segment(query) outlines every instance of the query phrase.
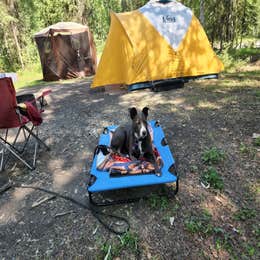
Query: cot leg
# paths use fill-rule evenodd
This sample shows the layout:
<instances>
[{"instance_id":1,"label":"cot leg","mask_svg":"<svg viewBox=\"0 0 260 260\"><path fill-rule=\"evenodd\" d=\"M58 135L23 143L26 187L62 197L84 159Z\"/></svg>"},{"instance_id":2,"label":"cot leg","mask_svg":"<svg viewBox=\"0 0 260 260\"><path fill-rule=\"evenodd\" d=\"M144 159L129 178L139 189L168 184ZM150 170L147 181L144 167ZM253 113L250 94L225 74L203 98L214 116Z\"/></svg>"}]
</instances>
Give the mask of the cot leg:
<instances>
[{"instance_id":1,"label":"cot leg","mask_svg":"<svg viewBox=\"0 0 260 260\"><path fill-rule=\"evenodd\" d=\"M174 191L174 195L176 195L178 193L179 187L179 178L177 175L176 186Z\"/></svg>"},{"instance_id":2,"label":"cot leg","mask_svg":"<svg viewBox=\"0 0 260 260\"><path fill-rule=\"evenodd\" d=\"M90 192L88 192L89 198L89 202L91 205L95 205L94 201L93 200L92 193Z\"/></svg>"},{"instance_id":3,"label":"cot leg","mask_svg":"<svg viewBox=\"0 0 260 260\"><path fill-rule=\"evenodd\" d=\"M88 191L90 205L95 206L108 206L121 204L132 203L136 202L143 198L144 199L149 199L149 196L145 196L141 197L131 198L116 200L111 201L105 200L101 202L98 201L94 199L95 193ZM177 171L175 170L176 177L177 177L176 181L175 188L173 191L173 196L177 194L179 190L179 178L177 174ZM92 185L95 181L95 178L92 174L89 180L88 187Z\"/></svg>"},{"instance_id":4,"label":"cot leg","mask_svg":"<svg viewBox=\"0 0 260 260\"><path fill-rule=\"evenodd\" d=\"M88 192L89 196L89 203L93 206L108 206L122 204L131 203L139 201L141 198L142 197L127 199L116 200L110 201L104 200L106 201L102 202L95 201L94 196L92 192Z\"/></svg>"},{"instance_id":5,"label":"cot leg","mask_svg":"<svg viewBox=\"0 0 260 260\"><path fill-rule=\"evenodd\" d=\"M98 201L94 199L94 195L92 192L88 192L89 196L89 201L90 205L95 206L108 206L121 204L132 203L139 201L141 199L149 199L149 196L138 197L134 198L129 198L117 200L109 201L105 200L101 202ZM175 196L178 192L179 188L179 178L177 177L175 189L173 192L172 196L169 197Z\"/></svg>"}]
</instances>

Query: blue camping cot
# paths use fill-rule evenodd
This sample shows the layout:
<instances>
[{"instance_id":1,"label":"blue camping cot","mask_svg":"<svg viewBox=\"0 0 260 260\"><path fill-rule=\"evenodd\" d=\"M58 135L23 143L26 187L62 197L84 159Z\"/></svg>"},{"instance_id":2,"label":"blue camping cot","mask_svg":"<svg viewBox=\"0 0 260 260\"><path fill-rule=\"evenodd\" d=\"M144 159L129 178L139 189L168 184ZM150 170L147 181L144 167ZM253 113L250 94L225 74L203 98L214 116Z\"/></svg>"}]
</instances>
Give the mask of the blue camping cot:
<instances>
[{"instance_id":1,"label":"blue camping cot","mask_svg":"<svg viewBox=\"0 0 260 260\"><path fill-rule=\"evenodd\" d=\"M105 171L101 171L97 169L97 154L94 154L93 160L90 172L90 180L87 186L87 191L88 189L90 204L102 205L93 201L93 194L101 192L138 187L170 183L176 183L174 193L175 195L178 191L178 177L176 169L176 164L166 140L164 133L158 121L149 121L150 124L153 130L153 142L163 160L163 165L161 171L161 176L157 176L156 174L152 173L150 174L113 177L110 176L109 172ZM109 146L110 142L110 131L114 130L117 126L110 126L105 128L99 139L99 146L106 145L104 146ZM108 203L104 205L112 204L116 204L114 203Z\"/></svg>"}]
</instances>

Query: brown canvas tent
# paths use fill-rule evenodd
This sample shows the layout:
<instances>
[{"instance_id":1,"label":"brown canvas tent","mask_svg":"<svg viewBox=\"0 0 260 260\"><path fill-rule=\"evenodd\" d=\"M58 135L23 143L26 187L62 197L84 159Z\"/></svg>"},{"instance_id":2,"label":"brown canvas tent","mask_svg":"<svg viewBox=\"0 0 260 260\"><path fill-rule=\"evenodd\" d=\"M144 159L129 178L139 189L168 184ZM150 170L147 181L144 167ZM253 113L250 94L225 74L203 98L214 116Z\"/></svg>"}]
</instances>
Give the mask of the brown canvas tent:
<instances>
[{"instance_id":1,"label":"brown canvas tent","mask_svg":"<svg viewBox=\"0 0 260 260\"><path fill-rule=\"evenodd\" d=\"M34 35L35 40L38 48L42 67L43 77L45 81L50 81L62 79L66 79L92 75L96 73L96 51L92 35L90 32L88 27L77 23L69 22L60 22L44 29Z\"/></svg>"}]
</instances>

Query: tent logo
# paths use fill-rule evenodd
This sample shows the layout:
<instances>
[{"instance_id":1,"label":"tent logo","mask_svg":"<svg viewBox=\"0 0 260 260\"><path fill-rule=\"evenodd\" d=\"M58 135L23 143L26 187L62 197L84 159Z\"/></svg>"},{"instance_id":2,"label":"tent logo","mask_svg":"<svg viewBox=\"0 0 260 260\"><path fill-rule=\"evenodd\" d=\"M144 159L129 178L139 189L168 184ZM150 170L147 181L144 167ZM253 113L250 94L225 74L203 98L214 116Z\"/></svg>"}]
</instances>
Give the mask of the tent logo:
<instances>
[{"instance_id":1,"label":"tent logo","mask_svg":"<svg viewBox=\"0 0 260 260\"><path fill-rule=\"evenodd\" d=\"M176 18L174 16L166 15L167 16L162 16L163 23L175 23L176 22Z\"/></svg>"}]
</instances>

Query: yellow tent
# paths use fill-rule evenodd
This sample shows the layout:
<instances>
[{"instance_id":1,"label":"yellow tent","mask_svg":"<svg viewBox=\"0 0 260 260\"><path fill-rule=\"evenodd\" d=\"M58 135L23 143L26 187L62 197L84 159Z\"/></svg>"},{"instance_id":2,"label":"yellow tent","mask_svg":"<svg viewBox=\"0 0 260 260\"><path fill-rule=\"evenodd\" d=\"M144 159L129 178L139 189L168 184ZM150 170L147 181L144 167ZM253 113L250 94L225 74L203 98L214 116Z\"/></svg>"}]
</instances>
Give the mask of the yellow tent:
<instances>
[{"instance_id":1,"label":"yellow tent","mask_svg":"<svg viewBox=\"0 0 260 260\"><path fill-rule=\"evenodd\" d=\"M216 74L223 70L223 65L214 52L200 23L189 8L176 1L161 3L159 1L151 0L146 5L135 11L118 14L111 12L111 22L110 29L103 53L95 76L92 85L94 87L116 84L125 84L130 85L136 83L166 79L192 77L207 75Z\"/></svg>"}]
</instances>

